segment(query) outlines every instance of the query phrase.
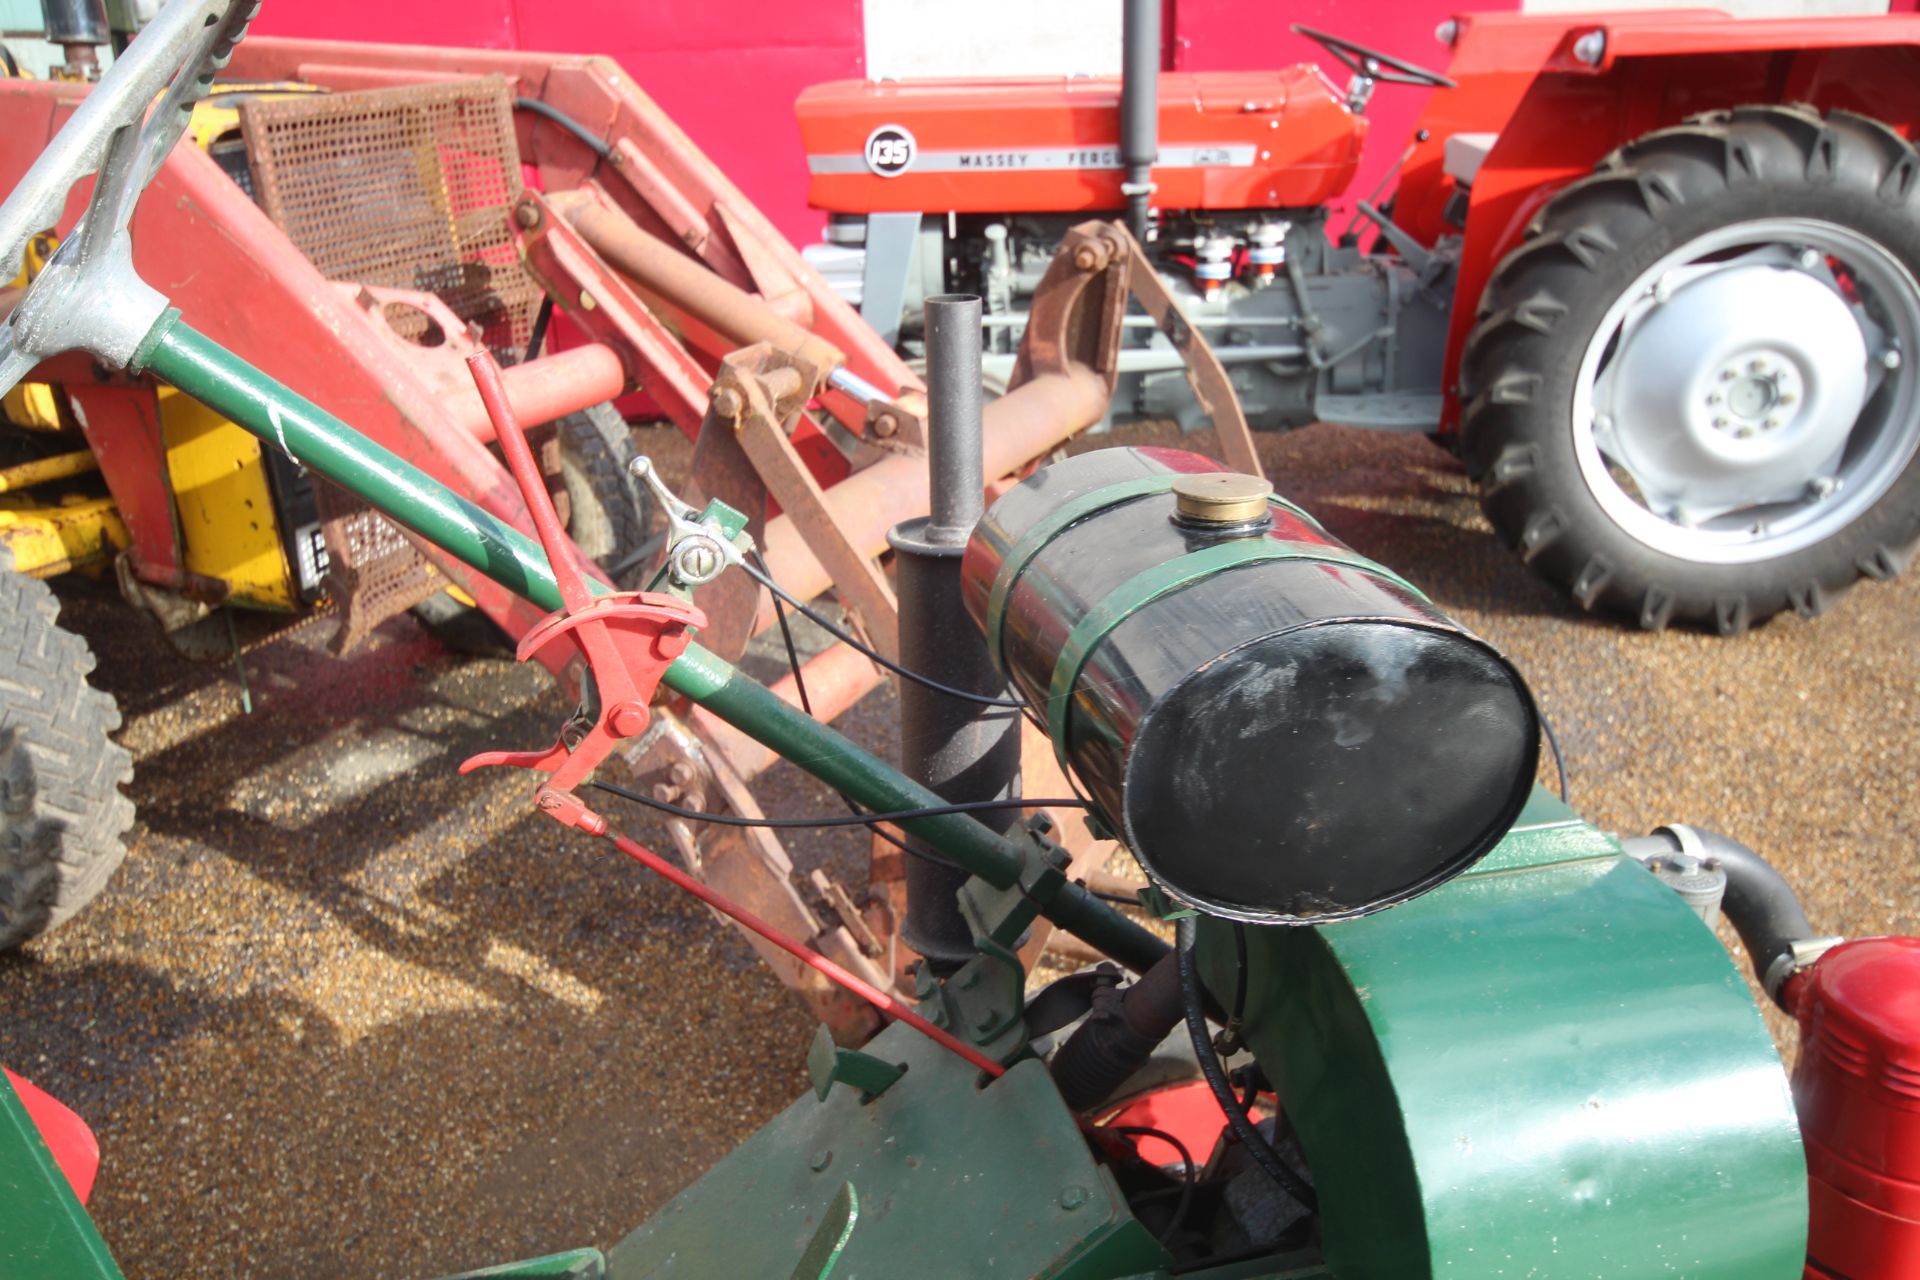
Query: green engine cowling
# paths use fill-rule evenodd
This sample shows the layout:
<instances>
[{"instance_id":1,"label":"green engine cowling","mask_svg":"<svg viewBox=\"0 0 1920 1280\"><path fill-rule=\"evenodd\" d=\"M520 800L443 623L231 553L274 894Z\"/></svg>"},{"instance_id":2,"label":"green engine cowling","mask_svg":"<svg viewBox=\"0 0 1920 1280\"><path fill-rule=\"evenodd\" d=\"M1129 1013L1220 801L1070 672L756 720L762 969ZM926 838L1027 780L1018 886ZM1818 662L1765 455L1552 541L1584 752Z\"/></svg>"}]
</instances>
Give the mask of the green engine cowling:
<instances>
[{"instance_id":1,"label":"green engine cowling","mask_svg":"<svg viewBox=\"0 0 1920 1280\"><path fill-rule=\"evenodd\" d=\"M1315 1176L1327 1273L1345 1280L1507 1280L1512 1277L1688 1277L1692 1280L1790 1280L1803 1274L1807 1229L1806 1168L1787 1078L1748 988L1715 936L1672 891L1546 793L1539 791L1504 842L1470 872L1413 902L1361 920L1310 929L1249 929L1248 1043L1280 1093ZM1215 995L1232 990L1236 955L1228 922L1201 924L1202 975Z\"/></svg>"}]
</instances>

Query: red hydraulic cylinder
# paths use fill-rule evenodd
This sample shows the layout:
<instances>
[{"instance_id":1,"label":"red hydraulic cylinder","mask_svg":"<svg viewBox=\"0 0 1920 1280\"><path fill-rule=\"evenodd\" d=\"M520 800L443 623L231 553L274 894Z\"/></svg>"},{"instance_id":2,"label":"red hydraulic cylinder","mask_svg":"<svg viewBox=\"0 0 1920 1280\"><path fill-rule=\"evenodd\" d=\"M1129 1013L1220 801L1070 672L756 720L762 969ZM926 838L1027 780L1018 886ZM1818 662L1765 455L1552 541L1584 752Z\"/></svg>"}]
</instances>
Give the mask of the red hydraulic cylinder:
<instances>
[{"instance_id":1,"label":"red hydraulic cylinder","mask_svg":"<svg viewBox=\"0 0 1920 1280\"><path fill-rule=\"evenodd\" d=\"M605 344L591 343L500 370L506 397L517 421L529 424L544 424L620 396L626 388L626 374L617 354ZM469 434L485 444L496 439L494 427L478 395L450 396L444 402Z\"/></svg>"},{"instance_id":2,"label":"red hydraulic cylinder","mask_svg":"<svg viewBox=\"0 0 1920 1280\"><path fill-rule=\"evenodd\" d=\"M1827 952L1810 971L1792 980L1786 995L1801 1029L1801 1052L1793 1080L1809 1171L1809 1251L1806 1280L1903 1280L1920 1275L1920 937L1881 937L1844 943Z\"/></svg>"}]
</instances>

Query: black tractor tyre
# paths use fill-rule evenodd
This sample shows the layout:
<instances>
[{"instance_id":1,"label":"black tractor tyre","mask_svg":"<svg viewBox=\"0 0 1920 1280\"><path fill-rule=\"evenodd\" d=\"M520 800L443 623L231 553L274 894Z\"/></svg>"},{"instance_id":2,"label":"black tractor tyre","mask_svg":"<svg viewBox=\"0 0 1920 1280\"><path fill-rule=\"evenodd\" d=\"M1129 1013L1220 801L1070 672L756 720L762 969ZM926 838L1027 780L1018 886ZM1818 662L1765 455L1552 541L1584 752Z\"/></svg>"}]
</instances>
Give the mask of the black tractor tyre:
<instances>
[{"instance_id":1,"label":"black tractor tyre","mask_svg":"<svg viewBox=\"0 0 1920 1280\"><path fill-rule=\"evenodd\" d=\"M120 789L132 778L132 755L110 738L122 721L114 699L86 681L96 662L83 638L58 626L59 603L45 582L13 571L11 556L0 547L0 950L11 949L63 923L99 894L126 855L124 838L134 819L134 804Z\"/></svg>"},{"instance_id":2,"label":"black tractor tyre","mask_svg":"<svg viewBox=\"0 0 1920 1280\"><path fill-rule=\"evenodd\" d=\"M1463 459L1481 484L1483 507L1492 524L1538 574L1568 590L1584 608L1622 615L1653 631L1674 623L1735 635L1789 607L1812 618L1862 575L1884 580L1898 573L1920 532L1920 454L1907 462L1874 505L1816 543L1745 563L1713 564L1670 554L1627 532L1601 508L1575 459L1573 403L1583 355L1621 294L1668 255L1719 228L1763 218L1813 219L1866 237L1920 278L1920 162L1913 147L1883 124L1847 112L1752 105L1702 116L1636 140L1600 161L1594 172L1552 197L1529 226L1523 243L1501 262L1486 289L1461 362Z\"/></svg>"},{"instance_id":3,"label":"black tractor tyre","mask_svg":"<svg viewBox=\"0 0 1920 1280\"><path fill-rule=\"evenodd\" d=\"M569 505L568 535L599 565L615 577L615 586L633 590L647 578L650 564L643 555L652 529L651 494L627 469L636 453L628 425L611 403L603 403L563 418L557 423L562 481ZM413 608L416 619L453 651L474 656L511 656L516 646L485 613L442 591Z\"/></svg>"},{"instance_id":4,"label":"black tractor tyre","mask_svg":"<svg viewBox=\"0 0 1920 1280\"><path fill-rule=\"evenodd\" d=\"M651 534L651 495L643 482L635 478L628 468L636 454L629 426L611 403L604 403L562 419L558 425L562 481L569 501L568 535L596 564L616 577L615 585L629 590L644 580L650 567L640 556Z\"/></svg>"}]
</instances>

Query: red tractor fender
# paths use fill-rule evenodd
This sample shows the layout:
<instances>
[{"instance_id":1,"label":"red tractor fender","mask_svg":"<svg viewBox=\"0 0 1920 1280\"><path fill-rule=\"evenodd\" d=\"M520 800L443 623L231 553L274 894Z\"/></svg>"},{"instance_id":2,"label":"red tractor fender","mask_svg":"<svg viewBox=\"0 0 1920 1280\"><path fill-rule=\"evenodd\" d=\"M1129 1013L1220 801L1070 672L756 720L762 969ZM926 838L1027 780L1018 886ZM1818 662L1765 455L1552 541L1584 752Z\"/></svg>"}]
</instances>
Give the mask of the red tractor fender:
<instances>
[{"instance_id":1,"label":"red tractor fender","mask_svg":"<svg viewBox=\"0 0 1920 1280\"><path fill-rule=\"evenodd\" d=\"M17 1095L26 1113L81 1203L85 1205L94 1183L100 1161L98 1142L90 1128L77 1114L53 1097L9 1070L0 1067L0 1073Z\"/></svg>"},{"instance_id":2,"label":"red tractor fender","mask_svg":"<svg viewBox=\"0 0 1920 1280\"><path fill-rule=\"evenodd\" d=\"M1868 115L1912 139L1920 122L1920 15L1734 21L1716 10L1547 16L1476 14L1461 17L1449 72L1461 88L1436 92L1424 112L1396 203L1395 220L1429 245L1448 229L1441 214L1457 187L1443 167L1446 138L1471 131L1499 135L1473 179L1444 369L1447 400L1441 430L1458 430L1457 369L1484 290L1498 264L1519 243L1538 208L1622 144L1704 112L1757 103L1801 104Z\"/></svg>"}]
</instances>

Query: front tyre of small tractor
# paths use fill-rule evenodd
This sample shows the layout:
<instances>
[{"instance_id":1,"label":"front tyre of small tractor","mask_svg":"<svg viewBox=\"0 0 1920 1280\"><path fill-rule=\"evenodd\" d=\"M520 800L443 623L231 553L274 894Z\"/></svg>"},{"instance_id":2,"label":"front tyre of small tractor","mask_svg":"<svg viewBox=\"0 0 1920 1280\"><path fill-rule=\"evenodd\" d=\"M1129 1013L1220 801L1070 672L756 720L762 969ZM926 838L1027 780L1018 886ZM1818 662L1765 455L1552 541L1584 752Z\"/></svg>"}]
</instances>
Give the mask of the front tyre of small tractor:
<instances>
[{"instance_id":1,"label":"front tyre of small tractor","mask_svg":"<svg viewBox=\"0 0 1920 1280\"><path fill-rule=\"evenodd\" d=\"M58 601L45 583L13 571L11 556L0 547L0 950L10 949L64 922L100 892L125 855L124 837L134 818L134 805L120 790L132 777L132 756L108 736L121 724L115 701L86 682L95 662L83 638L57 626Z\"/></svg>"},{"instance_id":2,"label":"front tyre of small tractor","mask_svg":"<svg viewBox=\"0 0 1920 1280\"><path fill-rule=\"evenodd\" d=\"M1583 607L1624 615L1653 630L1676 622L1734 635L1788 607L1811 617L1860 576L1892 577L1920 532L1920 162L1911 146L1885 125L1847 113L1750 106L1711 114L1629 143L1547 203L1491 280L1461 362L1464 454L1481 479L1484 507L1492 523L1538 573L1569 590Z\"/></svg>"}]
</instances>

